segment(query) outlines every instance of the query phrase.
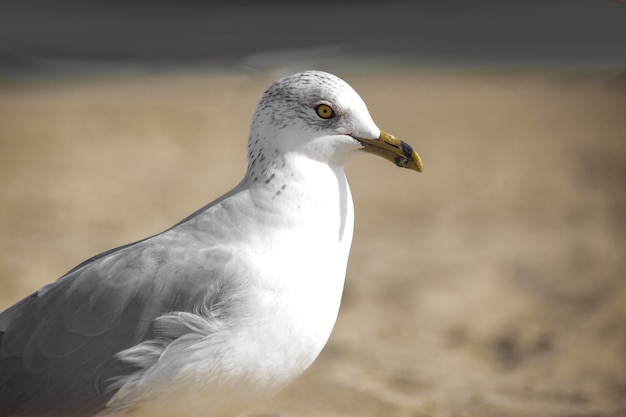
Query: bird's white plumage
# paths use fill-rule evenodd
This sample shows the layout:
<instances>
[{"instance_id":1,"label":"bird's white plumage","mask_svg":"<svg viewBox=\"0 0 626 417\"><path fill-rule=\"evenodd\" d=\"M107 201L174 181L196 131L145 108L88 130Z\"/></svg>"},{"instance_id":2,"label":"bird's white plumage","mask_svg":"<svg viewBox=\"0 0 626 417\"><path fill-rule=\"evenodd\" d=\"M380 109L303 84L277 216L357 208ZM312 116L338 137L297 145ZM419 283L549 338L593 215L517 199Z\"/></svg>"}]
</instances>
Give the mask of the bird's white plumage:
<instances>
[{"instance_id":1,"label":"bird's white plumage","mask_svg":"<svg viewBox=\"0 0 626 417\"><path fill-rule=\"evenodd\" d=\"M325 72L309 71L280 79L265 92L253 117L248 146L249 165L243 180L230 192L159 235L104 253L82 264L63 277L0 314L0 370L5 369L10 381L1 391L16 410L26 410L35 415L80 415L82 397L87 415L110 416L169 416L204 417L236 415L258 400L271 396L300 374L315 360L326 342L337 318L353 231L353 203L343 166L363 146L359 139L373 141L382 135L358 94L342 80ZM316 110L322 104L332 107L335 117L323 118ZM35 400L23 404L16 401L16 391L30 394ZM63 406L46 397L49 391L67 397ZM412 149L403 143L402 155L411 158ZM400 142L386 138L395 147ZM71 390L80 391L75 399Z\"/></svg>"},{"instance_id":2,"label":"bird's white plumage","mask_svg":"<svg viewBox=\"0 0 626 417\"><path fill-rule=\"evenodd\" d=\"M216 241L206 248L209 262L212 250L228 255L228 261L223 264L221 274L228 277L232 299L227 314L216 320L199 320L198 331L186 342L172 346L136 381L122 388L109 404L109 412L136 406L142 415L167 416L176 414L190 416L228 415L239 412L250 403L273 394L305 370L318 355L328 339L338 313L353 230L353 210L351 193L342 166L354 152L362 147L349 133L355 132L374 139L380 134L364 104L354 90L338 78L325 73L309 72L280 80L268 90L259 104L252 123L249 144L249 168L244 179L228 196L199 215L160 236L164 244L178 235L200 230ZM314 111L319 101L329 102L343 117L339 124L324 123Z\"/></svg>"}]
</instances>

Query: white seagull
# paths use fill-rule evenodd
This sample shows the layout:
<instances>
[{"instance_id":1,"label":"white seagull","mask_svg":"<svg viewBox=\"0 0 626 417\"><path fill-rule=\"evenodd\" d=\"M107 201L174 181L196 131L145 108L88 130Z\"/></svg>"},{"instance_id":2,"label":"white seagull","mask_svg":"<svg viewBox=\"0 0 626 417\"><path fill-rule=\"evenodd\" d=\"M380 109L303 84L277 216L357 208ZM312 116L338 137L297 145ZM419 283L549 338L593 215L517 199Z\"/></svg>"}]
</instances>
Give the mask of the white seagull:
<instances>
[{"instance_id":1,"label":"white seagull","mask_svg":"<svg viewBox=\"0 0 626 417\"><path fill-rule=\"evenodd\" d=\"M421 159L409 145L380 130L373 121L364 102L347 83L333 75L318 71L307 71L279 79L264 94L254 113L248 144L248 167L243 179L235 188L160 234L101 253L75 267L66 274L0 313L0 417L168 416L209 417L237 415L256 403L273 395L310 366L327 342L338 313L353 232L353 204L343 164L363 151L379 155L401 167L422 171Z\"/></svg>"}]
</instances>

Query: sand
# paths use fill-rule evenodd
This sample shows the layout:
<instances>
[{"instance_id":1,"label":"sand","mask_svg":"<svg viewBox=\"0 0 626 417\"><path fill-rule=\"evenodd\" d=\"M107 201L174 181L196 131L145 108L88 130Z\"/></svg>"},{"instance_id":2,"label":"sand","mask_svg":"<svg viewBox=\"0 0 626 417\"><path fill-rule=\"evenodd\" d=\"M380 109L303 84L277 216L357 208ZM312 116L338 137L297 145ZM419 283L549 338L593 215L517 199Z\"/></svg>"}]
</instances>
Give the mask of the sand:
<instances>
[{"instance_id":1,"label":"sand","mask_svg":"<svg viewBox=\"0 0 626 417\"><path fill-rule=\"evenodd\" d=\"M342 308L330 342L312 368L274 399L247 412L245 417L488 416L625 416L626 407L626 80L619 73L534 70L426 70L407 67L361 71L345 68L337 73L357 88L381 128L415 145L426 167L421 175L401 169L367 154L351 162L347 168L356 206L355 234ZM244 173L248 124L261 93L280 73L270 72L249 75L228 73L131 75L1 83L0 93L0 308L5 308L100 251L159 232L234 186Z\"/></svg>"}]
</instances>

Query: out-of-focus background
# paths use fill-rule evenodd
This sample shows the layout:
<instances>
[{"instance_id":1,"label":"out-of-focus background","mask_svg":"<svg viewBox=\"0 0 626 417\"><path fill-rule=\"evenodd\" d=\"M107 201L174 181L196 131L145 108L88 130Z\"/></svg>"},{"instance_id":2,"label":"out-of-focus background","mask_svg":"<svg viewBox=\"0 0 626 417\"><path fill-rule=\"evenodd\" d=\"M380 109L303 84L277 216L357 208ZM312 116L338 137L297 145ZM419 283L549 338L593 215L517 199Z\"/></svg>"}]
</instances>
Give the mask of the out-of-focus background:
<instances>
[{"instance_id":1,"label":"out-of-focus background","mask_svg":"<svg viewBox=\"0 0 626 417\"><path fill-rule=\"evenodd\" d=\"M274 399L248 412L245 417L338 416L626 416L626 37L626 5L617 1L573 1L539 2L356 2L295 6L237 1L219 7L200 3L135 2L130 5L107 2L7 2L0 16L0 309L5 308L100 251L157 233L233 187L243 176L248 125L260 94L278 77L305 68L325 69L343 77L362 95L379 127L413 144L426 166L419 176L365 154L347 167L356 207L356 227L343 304L334 333L318 361L303 376Z\"/></svg>"}]
</instances>

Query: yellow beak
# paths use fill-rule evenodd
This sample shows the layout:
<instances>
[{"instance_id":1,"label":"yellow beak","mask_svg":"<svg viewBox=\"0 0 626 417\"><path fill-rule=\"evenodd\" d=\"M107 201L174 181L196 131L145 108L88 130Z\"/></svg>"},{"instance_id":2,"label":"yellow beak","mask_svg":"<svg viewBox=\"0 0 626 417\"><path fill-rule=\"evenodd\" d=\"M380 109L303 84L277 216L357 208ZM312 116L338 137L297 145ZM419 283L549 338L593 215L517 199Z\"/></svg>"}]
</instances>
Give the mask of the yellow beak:
<instances>
[{"instance_id":1,"label":"yellow beak","mask_svg":"<svg viewBox=\"0 0 626 417\"><path fill-rule=\"evenodd\" d=\"M424 167L419 156L410 145L381 130L380 135L377 139L367 139L355 137L364 147L363 150L370 153L380 156L392 162L399 167L411 169L421 173Z\"/></svg>"}]
</instances>

